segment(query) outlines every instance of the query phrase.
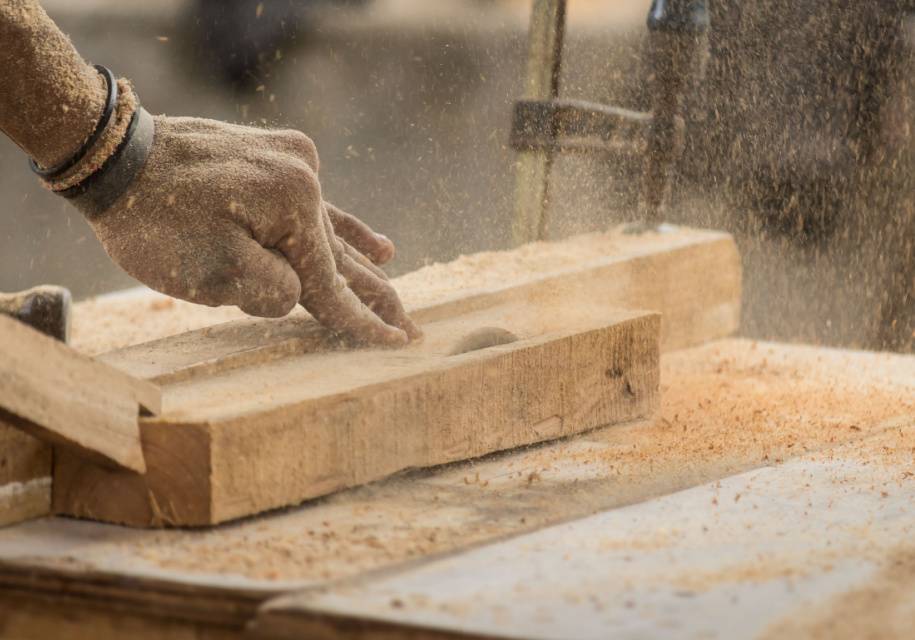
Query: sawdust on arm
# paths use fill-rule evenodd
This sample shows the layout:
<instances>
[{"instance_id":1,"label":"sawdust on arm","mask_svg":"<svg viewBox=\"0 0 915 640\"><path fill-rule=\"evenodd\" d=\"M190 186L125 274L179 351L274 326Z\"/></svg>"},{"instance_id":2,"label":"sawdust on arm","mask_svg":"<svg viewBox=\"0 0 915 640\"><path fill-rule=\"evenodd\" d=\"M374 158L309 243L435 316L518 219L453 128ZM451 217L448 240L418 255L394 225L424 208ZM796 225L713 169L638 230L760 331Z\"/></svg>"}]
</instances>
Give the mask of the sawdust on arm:
<instances>
[{"instance_id":1,"label":"sawdust on arm","mask_svg":"<svg viewBox=\"0 0 915 640\"><path fill-rule=\"evenodd\" d=\"M21 148L44 167L53 166L72 156L92 133L101 114L106 92L104 80L95 69L83 60L67 37L56 26L36 0L6 0L0 4L0 95L0 128Z\"/></svg>"}]
</instances>

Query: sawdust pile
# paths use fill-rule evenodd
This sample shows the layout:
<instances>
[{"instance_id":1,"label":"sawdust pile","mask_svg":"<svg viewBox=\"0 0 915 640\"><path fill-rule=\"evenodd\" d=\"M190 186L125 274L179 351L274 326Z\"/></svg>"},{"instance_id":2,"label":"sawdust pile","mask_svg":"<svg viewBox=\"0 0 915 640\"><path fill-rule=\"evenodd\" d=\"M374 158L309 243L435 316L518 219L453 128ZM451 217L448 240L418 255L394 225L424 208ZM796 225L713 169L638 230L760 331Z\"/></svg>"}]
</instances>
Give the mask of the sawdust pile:
<instances>
[{"instance_id":1,"label":"sawdust pile","mask_svg":"<svg viewBox=\"0 0 915 640\"><path fill-rule=\"evenodd\" d=\"M640 431L638 439L632 439L630 433L607 431L608 441L615 445L599 457L612 470L621 474L651 472L665 464L681 465L684 471L710 462L740 470L748 465L777 464L788 458L834 446L891 426L895 419L915 417L915 370L904 358L881 354L868 357L865 371L851 353L798 347L787 350L766 343L728 341L666 355L662 363L662 416L652 427Z\"/></svg>"},{"instance_id":2,"label":"sawdust pile","mask_svg":"<svg viewBox=\"0 0 915 640\"><path fill-rule=\"evenodd\" d=\"M771 345L741 340L726 340L663 357L663 409L655 423L609 428L574 439L449 467L434 473L389 481L341 494L309 508L273 517L270 523L257 519L211 532L159 532L149 537L138 552L143 559L157 566L195 572L228 572L259 580L316 583L342 578L432 554L443 553L666 494L848 442L861 441L860 447L842 449L841 455L857 455L874 465L904 464L901 469L911 469L915 440L911 430L900 430L894 446L867 447L868 437L915 424L915 372L906 358L884 354L866 354ZM705 576L703 586L742 576L768 576L795 570L788 564L736 568L731 575ZM675 538L643 536L622 545L673 545ZM914 481L911 473L899 472L893 484L907 485ZM875 495L896 490L899 486L874 486ZM740 497L722 497L722 509Z\"/></svg>"},{"instance_id":3,"label":"sawdust pile","mask_svg":"<svg viewBox=\"0 0 915 640\"><path fill-rule=\"evenodd\" d=\"M89 355L94 356L116 349L198 329L248 316L235 307L213 308L189 303L146 290L135 295L129 293L119 297L103 297L91 299L76 304L74 308L71 341L73 347Z\"/></svg>"}]
</instances>

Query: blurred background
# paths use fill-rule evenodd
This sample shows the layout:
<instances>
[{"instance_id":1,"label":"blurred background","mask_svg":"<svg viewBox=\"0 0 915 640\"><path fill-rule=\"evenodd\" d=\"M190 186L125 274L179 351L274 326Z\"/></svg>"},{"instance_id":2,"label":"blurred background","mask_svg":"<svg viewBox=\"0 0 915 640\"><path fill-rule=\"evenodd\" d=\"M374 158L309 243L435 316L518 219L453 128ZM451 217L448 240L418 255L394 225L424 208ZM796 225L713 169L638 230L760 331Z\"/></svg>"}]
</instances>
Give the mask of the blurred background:
<instances>
[{"instance_id":1,"label":"blurred background","mask_svg":"<svg viewBox=\"0 0 915 640\"><path fill-rule=\"evenodd\" d=\"M508 146L512 104L521 95L530 0L45 0L43 4L85 57L131 79L148 111L302 129L318 143L325 197L390 236L398 246L394 275L464 253L510 246L515 154ZM744 335L753 337L912 352L915 329L915 154L912 76L915 32L910 1L720 0L709 5L711 28L690 95L685 146L666 217L672 222L733 231L745 257ZM18 149L4 138L0 142L0 291L14 291L42 283L64 284L81 298L137 284L109 261L81 216L39 186ZM568 32L563 65L562 96L646 109L644 40L646 0L569 0ZM554 168L550 237L606 228L635 218L639 165L605 157L576 155L561 158Z\"/></svg>"}]
</instances>

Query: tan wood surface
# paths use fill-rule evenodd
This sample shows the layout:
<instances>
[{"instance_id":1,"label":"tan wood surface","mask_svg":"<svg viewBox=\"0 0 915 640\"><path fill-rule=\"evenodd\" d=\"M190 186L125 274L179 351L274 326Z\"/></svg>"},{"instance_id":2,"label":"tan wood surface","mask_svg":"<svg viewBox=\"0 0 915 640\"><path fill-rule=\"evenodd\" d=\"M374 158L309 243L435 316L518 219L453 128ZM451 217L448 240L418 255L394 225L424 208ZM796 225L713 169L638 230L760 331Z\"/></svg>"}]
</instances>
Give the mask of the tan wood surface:
<instances>
[{"instance_id":1,"label":"tan wood surface","mask_svg":"<svg viewBox=\"0 0 915 640\"><path fill-rule=\"evenodd\" d=\"M154 628L177 624L242 629L252 620L259 603L304 588L314 593L419 566L433 560L601 512L612 512L667 497L668 524L643 527L633 518L607 549L624 549L632 572L638 574L644 549L679 540L677 498L683 490L700 485L714 486L726 478L757 469L778 470L796 458L846 444L865 452L867 439L893 430L914 414L915 359L908 357L729 340L662 356L663 403L660 418L650 423L602 429L570 439L428 471L417 471L296 508L209 530L142 531L52 517L0 530L0 602L13 591L33 602L52 597L55 611L63 607L62 593L88 611L97 609L145 619ZM761 491L751 502L723 492L716 497L721 508L766 506L775 520L778 504L804 504L805 479L796 488L801 497ZM861 497L878 505L914 480L889 466L891 481L876 484ZM880 441L875 464L892 455L911 465L911 443L904 434L896 440ZM750 530L738 555L748 565L759 561ZM725 582L754 581L752 571L721 576ZM20 632L34 623L14 610ZM790 535L778 539L787 549L799 543ZM856 516L846 515L844 525L857 532ZM776 576L791 568L781 563ZM790 514L787 522L803 517Z\"/></svg>"},{"instance_id":2,"label":"tan wood surface","mask_svg":"<svg viewBox=\"0 0 915 640\"><path fill-rule=\"evenodd\" d=\"M383 638L392 640L478 638L533 640L599 640L622 637L711 638L911 638L912 608L915 602L911 507L915 497L915 481L899 480L911 471L911 457L901 449L915 445L915 414L907 419L853 443L807 454L775 468L767 467L648 502L609 511L391 573L280 598L264 606L256 628L264 637L323 640Z\"/></svg>"},{"instance_id":3,"label":"tan wood surface","mask_svg":"<svg viewBox=\"0 0 915 640\"><path fill-rule=\"evenodd\" d=\"M663 344L669 347L700 342L733 332L739 317L740 267L733 241L725 234L673 228L664 233L627 235L617 231L464 258L402 277L395 284L427 332L425 341L397 352L341 352L303 313L283 320L239 320L107 354L100 359L127 372L165 384L165 415L141 422L149 473L144 479L124 477L68 456L58 457L55 508L61 513L140 526L212 524L299 502L403 470L451 462L646 416L650 411L651 359L658 349L647 336L654 330L643 323L620 332L611 326L636 317L619 311L620 306L661 310ZM447 356L463 337L486 326L514 332L522 340L461 356ZM631 376L612 363L617 358L634 368Z\"/></svg>"},{"instance_id":4,"label":"tan wood surface","mask_svg":"<svg viewBox=\"0 0 915 640\"><path fill-rule=\"evenodd\" d=\"M50 513L51 503L51 446L0 421L0 526L6 525Z\"/></svg>"},{"instance_id":5,"label":"tan wood surface","mask_svg":"<svg viewBox=\"0 0 915 640\"><path fill-rule=\"evenodd\" d=\"M0 351L3 355L0 371L0 415L7 424L49 443L68 448L83 456L142 474L145 468L139 434L138 417L141 405L153 411L160 410L158 388L147 382L132 379L120 371L91 359L11 318L0 317Z\"/></svg>"},{"instance_id":6,"label":"tan wood surface","mask_svg":"<svg viewBox=\"0 0 915 640\"><path fill-rule=\"evenodd\" d=\"M424 341L399 351L320 352L295 356L167 387L163 418L142 422L148 473L140 478L97 466L74 456L59 454L55 464L54 508L60 513L135 525L208 525L288 505L384 477L407 468L433 466L589 430L602 425L649 417L658 405L658 316L639 312L622 312L544 332L541 318L549 309L534 305L514 304L424 325ZM504 327L521 337L517 342L449 357L449 349L470 330L488 326Z\"/></svg>"},{"instance_id":7,"label":"tan wood surface","mask_svg":"<svg viewBox=\"0 0 915 640\"><path fill-rule=\"evenodd\" d=\"M391 280L407 308L422 321L432 321L510 300L549 296L558 308L645 308L662 313L662 351L681 348L735 332L740 322L741 263L734 240L726 233L666 226L661 233L627 234L620 229L578 236L558 242L529 244L514 250L483 252L461 257L449 263L436 263ZM257 342L238 345L251 320L235 307L210 308L179 301L145 289L116 294L75 304L71 344L86 355L99 356L112 364L122 363L140 377L168 380L170 375L184 376L210 360L225 370L237 358L265 358L263 351L277 350L282 354L284 340L301 340L301 325L296 320L294 336L282 333L289 320L257 320L260 331L252 331ZM181 341L185 356L171 354L166 362L156 363L143 356L157 339L174 337L189 332ZM219 340L220 332L234 329L236 334ZM253 347L260 353L243 355Z\"/></svg>"},{"instance_id":8,"label":"tan wood surface","mask_svg":"<svg viewBox=\"0 0 915 640\"><path fill-rule=\"evenodd\" d=\"M421 323L434 322L500 305L522 302L548 307L556 327L565 317L572 321L618 309L648 309L662 314L662 350L679 349L733 333L739 325L741 290L741 263L734 241L727 233L668 227L661 233L627 234L620 229L570 238L559 242L530 244L514 250L472 254L446 264L432 265L392 281L410 312ZM317 326L302 321L307 317L301 310L282 320L243 318L215 325L208 318L225 318L224 310L210 310L158 298L140 312L132 308L141 304L131 299L120 304L126 315L117 325L108 324L110 336L89 335L78 325L74 327L75 343L106 362L137 377L167 384L327 347L327 336ZM84 305L86 315L103 315L97 305ZM126 325L142 326L143 332L125 332ZM200 328L176 335L178 328ZM146 342L143 335L161 339Z\"/></svg>"}]
</instances>

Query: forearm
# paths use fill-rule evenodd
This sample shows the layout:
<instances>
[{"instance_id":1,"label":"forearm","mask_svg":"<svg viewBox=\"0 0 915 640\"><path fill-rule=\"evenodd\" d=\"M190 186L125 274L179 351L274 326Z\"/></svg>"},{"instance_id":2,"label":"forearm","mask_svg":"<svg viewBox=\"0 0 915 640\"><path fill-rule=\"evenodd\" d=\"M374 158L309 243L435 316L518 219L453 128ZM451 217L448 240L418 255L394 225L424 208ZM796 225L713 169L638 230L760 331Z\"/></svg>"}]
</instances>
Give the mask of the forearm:
<instances>
[{"instance_id":1,"label":"forearm","mask_svg":"<svg viewBox=\"0 0 915 640\"><path fill-rule=\"evenodd\" d=\"M95 69L81 58L69 40L56 26L36 0L0 0L0 129L43 167L53 166L72 156L91 135L102 113L106 92L105 82Z\"/></svg>"}]
</instances>

